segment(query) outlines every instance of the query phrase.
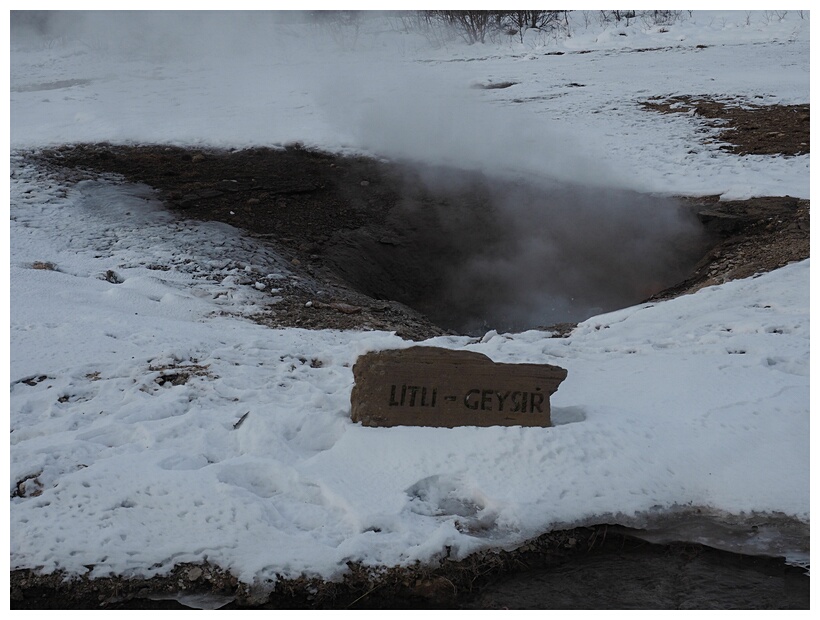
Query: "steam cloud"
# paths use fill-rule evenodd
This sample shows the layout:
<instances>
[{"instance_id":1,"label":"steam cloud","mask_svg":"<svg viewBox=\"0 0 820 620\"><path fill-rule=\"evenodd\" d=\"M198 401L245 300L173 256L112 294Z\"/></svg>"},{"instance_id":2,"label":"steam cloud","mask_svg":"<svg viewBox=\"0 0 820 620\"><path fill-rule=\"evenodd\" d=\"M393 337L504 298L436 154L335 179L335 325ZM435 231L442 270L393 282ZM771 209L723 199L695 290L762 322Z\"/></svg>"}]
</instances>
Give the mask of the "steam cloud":
<instances>
[{"instance_id":1,"label":"steam cloud","mask_svg":"<svg viewBox=\"0 0 820 620\"><path fill-rule=\"evenodd\" d=\"M339 40L329 28L310 23L305 14L281 12L100 12L12 13L12 41L63 36L105 46L113 62L130 59L198 66L204 94L225 108L235 104L244 116L233 128L219 129L223 142L232 130L239 146L251 136L258 143L273 142L292 116L276 124L283 92L311 103L303 113L310 128L322 119L327 127L325 147L349 148L407 163L404 208L395 214L393 236L399 240L398 251L373 250L368 261L397 285L388 292L376 276L358 272L361 287L406 301L457 329L478 332L485 328L516 329L582 319L599 312L634 303L682 279L703 248L700 227L670 200L634 193L641 186L636 171L605 169L593 138L569 122L571 133L520 107L495 103L482 91L473 89L460 63L422 62L404 57L375 36L354 42Z\"/></svg>"},{"instance_id":2,"label":"steam cloud","mask_svg":"<svg viewBox=\"0 0 820 620\"><path fill-rule=\"evenodd\" d=\"M455 278L463 287L482 272L491 274L503 293L494 295L486 304L489 316L505 317L508 327L514 328L582 320L598 313L637 303L685 278L703 250L703 235L698 223L668 202L635 194L564 187L548 190L551 194L520 209L506 207L505 212L510 214L514 251L502 259L484 257L469 264L463 275Z\"/></svg>"},{"instance_id":3,"label":"steam cloud","mask_svg":"<svg viewBox=\"0 0 820 620\"><path fill-rule=\"evenodd\" d=\"M428 315L439 325L476 336L490 330L515 331L583 320L596 314L635 304L683 280L704 252L708 241L693 212L680 206L675 200L628 191L520 177L490 175L474 170L410 163L401 166L401 200L385 222L338 234L325 256L350 283L373 297L400 301Z\"/></svg>"},{"instance_id":4,"label":"steam cloud","mask_svg":"<svg viewBox=\"0 0 820 620\"><path fill-rule=\"evenodd\" d=\"M163 69L163 77L174 78L174 70L196 76L196 86L182 80L183 93L173 92L177 82L168 79L169 97L181 102L144 125L187 126L192 118L211 110L241 110L241 114L225 119L226 128L205 122L216 143L229 142L232 130L236 147L246 143L267 144L295 139L308 142L318 136L323 147L363 150L376 156L479 169L497 175L509 172L534 174L586 184L639 188L640 178L634 171L603 169L594 136L570 122L568 130L523 107L488 101L486 92L469 88L487 77L478 69L474 75L464 71L462 63L425 61L425 54L434 52L427 44L412 54L400 48L396 38L367 33L357 36L316 19L306 12L270 11L12 11L11 42L72 42L112 64L110 75L133 72L132 61L145 61ZM98 101L94 112L109 114L119 127L121 110L108 110ZM185 96L208 98L186 107ZM305 136L298 136L299 126L305 126Z\"/></svg>"}]
</instances>

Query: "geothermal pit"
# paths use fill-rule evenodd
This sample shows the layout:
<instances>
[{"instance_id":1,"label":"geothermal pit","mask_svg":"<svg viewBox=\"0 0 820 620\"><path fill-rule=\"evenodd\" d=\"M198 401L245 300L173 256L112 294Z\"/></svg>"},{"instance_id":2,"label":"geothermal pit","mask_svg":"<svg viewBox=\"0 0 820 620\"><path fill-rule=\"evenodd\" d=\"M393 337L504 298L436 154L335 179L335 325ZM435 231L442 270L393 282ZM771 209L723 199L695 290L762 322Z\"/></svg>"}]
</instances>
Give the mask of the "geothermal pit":
<instances>
[{"instance_id":1,"label":"geothermal pit","mask_svg":"<svg viewBox=\"0 0 820 620\"><path fill-rule=\"evenodd\" d=\"M68 146L41 154L45 161L75 175L112 172L155 188L161 201L184 217L229 222L270 244L300 279L289 281L290 289L279 294L266 322L279 326L390 329L415 340L443 333L479 335L491 330L510 332L572 324L597 314L639 303L685 281L718 238L698 218L699 207L678 199L609 188L575 185L532 176L494 175L474 170L334 155L299 148L200 151L164 146L123 147L107 145Z\"/></svg>"}]
</instances>

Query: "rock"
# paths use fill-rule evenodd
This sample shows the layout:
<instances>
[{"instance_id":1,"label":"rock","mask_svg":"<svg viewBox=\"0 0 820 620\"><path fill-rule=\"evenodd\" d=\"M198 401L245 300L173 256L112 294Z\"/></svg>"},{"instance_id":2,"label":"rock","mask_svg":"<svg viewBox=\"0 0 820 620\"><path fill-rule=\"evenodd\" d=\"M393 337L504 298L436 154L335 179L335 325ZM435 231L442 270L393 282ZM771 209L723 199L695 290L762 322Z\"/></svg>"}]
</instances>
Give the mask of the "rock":
<instances>
[{"instance_id":1,"label":"rock","mask_svg":"<svg viewBox=\"0 0 820 620\"><path fill-rule=\"evenodd\" d=\"M98 278L113 284L122 284L124 281L124 279L120 277L117 273L112 270L108 270Z\"/></svg>"},{"instance_id":2,"label":"rock","mask_svg":"<svg viewBox=\"0 0 820 620\"><path fill-rule=\"evenodd\" d=\"M332 302L330 303L316 302L312 305L316 308L332 309L347 314L356 314L362 312L363 308L359 306L348 304L341 302Z\"/></svg>"},{"instance_id":3,"label":"rock","mask_svg":"<svg viewBox=\"0 0 820 620\"><path fill-rule=\"evenodd\" d=\"M710 231L720 234L729 234L740 230L749 223L748 218L744 218L739 216L712 210L702 210L696 214L701 223Z\"/></svg>"},{"instance_id":4,"label":"rock","mask_svg":"<svg viewBox=\"0 0 820 620\"><path fill-rule=\"evenodd\" d=\"M452 605L456 598L456 588L450 580L442 576L435 576L430 578L417 580L412 588L412 595L425 599L440 609Z\"/></svg>"},{"instance_id":5,"label":"rock","mask_svg":"<svg viewBox=\"0 0 820 620\"><path fill-rule=\"evenodd\" d=\"M355 384L351 394L351 419L366 426L397 426L401 425L445 427L466 426L551 426L549 397L567 376L566 369L546 364L509 364L495 363L483 354L469 351L456 351L433 347L417 346L406 349L373 352L360 356L353 367Z\"/></svg>"},{"instance_id":6,"label":"rock","mask_svg":"<svg viewBox=\"0 0 820 620\"><path fill-rule=\"evenodd\" d=\"M197 197L201 199L208 199L218 197L223 195L224 193L223 191L215 189L208 189L197 192Z\"/></svg>"},{"instance_id":7,"label":"rock","mask_svg":"<svg viewBox=\"0 0 820 620\"><path fill-rule=\"evenodd\" d=\"M58 271L54 263L41 261L36 261L31 264L31 268L37 270Z\"/></svg>"}]
</instances>

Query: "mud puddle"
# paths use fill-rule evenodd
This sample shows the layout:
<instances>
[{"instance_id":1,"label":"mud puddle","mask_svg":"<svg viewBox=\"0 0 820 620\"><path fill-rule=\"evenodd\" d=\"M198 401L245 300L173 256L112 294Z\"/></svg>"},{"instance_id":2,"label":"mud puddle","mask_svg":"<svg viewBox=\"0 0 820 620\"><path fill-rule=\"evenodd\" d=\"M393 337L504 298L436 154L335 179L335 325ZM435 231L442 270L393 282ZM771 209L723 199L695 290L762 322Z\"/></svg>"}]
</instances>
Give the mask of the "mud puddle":
<instances>
[{"instance_id":1,"label":"mud puddle","mask_svg":"<svg viewBox=\"0 0 820 620\"><path fill-rule=\"evenodd\" d=\"M487 587L468 607L476 609L805 609L809 608L810 580L802 569L784 566L773 560L723 553L707 548L682 545L672 548L633 545L621 549L582 558L558 568L529 571L513 575Z\"/></svg>"}]
</instances>

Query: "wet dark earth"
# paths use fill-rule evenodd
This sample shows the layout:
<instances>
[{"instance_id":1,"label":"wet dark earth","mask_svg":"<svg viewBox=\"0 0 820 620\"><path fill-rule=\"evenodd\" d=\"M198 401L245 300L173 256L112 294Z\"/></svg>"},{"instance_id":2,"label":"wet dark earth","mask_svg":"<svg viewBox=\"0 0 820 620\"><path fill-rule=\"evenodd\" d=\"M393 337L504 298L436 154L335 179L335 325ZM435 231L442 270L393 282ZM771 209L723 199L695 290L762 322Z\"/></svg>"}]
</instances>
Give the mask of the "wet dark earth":
<instances>
[{"instance_id":1,"label":"wet dark earth","mask_svg":"<svg viewBox=\"0 0 820 620\"><path fill-rule=\"evenodd\" d=\"M655 546L640 546L634 543L631 548L588 556L551 570L528 571L510 576L486 588L468 608L509 609L806 609L809 605L809 579L801 569L784 567L776 561L718 552L708 548L683 546L673 549Z\"/></svg>"},{"instance_id":2,"label":"wet dark earth","mask_svg":"<svg viewBox=\"0 0 820 620\"><path fill-rule=\"evenodd\" d=\"M11 609L460 609L464 610L539 609L809 609L810 605L810 580L805 569L786 565L781 558L753 557L686 543L657 545L599 526L550 533L511 552L483 552L460 562L443 561L437 566L390 569L378 575L353 564L341 582L325 582L303 579L280 582L272 593L256 593L216 567L179 565L170 576L147 580L114 578L65 580L61 575L40 576L28 571L11 572Z\"/></svg>"},{"instance_id":3,"label":"wet dark earth","mask_svg":"<svg viewBox=\"0 0 820 620\"><path fill-rule=\"evenodd\" d=\"M809 201L783 196L721 203L718 196L697 199L648 196L620 190L583 188L456 170L316 152L294 145L279 149L195 150L162 145L124 146L98 144L65 146L29 155L70 183L104 173L152 186L166 206L181 217L228 222L271 246L299 276L258 321L274 327L391 330L408 339L420 340L446 333L479 335L487 331L550 328L558 338L587 316L648 300L668 298L772 269L809 257ZM11 572L11 607L18 609L177 609L197 607L288 609L808 609L810 580L805 569L787 565L782 557L753 557L686 543L655 544L599 525L548 533L512 551L487 551L459 561L374 572L353 564L340 583L301 579L279 582L272 593L254 591L218 567L181 565L169 575L147 579L72 579L25 570Z\"/></svg>"}]
</instances>

